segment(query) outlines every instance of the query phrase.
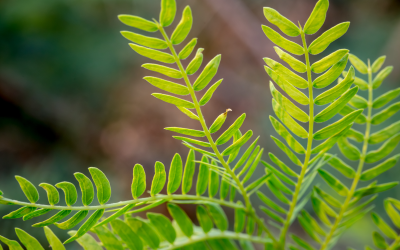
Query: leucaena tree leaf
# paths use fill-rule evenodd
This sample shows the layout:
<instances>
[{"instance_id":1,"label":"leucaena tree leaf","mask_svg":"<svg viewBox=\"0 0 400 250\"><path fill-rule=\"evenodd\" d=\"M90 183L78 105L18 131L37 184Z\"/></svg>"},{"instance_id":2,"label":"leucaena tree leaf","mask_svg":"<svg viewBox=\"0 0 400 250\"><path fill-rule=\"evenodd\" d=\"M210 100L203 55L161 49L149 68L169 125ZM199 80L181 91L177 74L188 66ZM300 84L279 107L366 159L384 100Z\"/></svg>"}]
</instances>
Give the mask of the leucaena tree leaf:
<instances>
[{"instance_id":1,"label":"leucaena tree leaf","mask_svg":"<svg viewBox=\"0 0 400 250\"><path fill-rule=\"evenodd\" d=\"M119 15L118 17L121 22L129 26L133 27L146 31L150 32L154 32L158 30L156 23L152 22L140 17L131 15Z\"/></svg>"},{"instance_id":2,"label":"leucaena tree leaf","mask_svg":"<svg viewBox=\"0 0 400 250\"><path fill-rule=\"evenodd\" d=\"M20 176L15 176L15 177L19 184L21 188L25 195L31 203L36 203L39 199L39 194L36 188L31 182L24 178Z\"/></svg>"},{"instance_id":3,"label":"leucaena tree leaf","mask_svg":"<svg viewBox=\"0 0 400 250\"><path fill-rule=\"evenodd\" d=\"M175 154L171 163L169 172L167 188L167 193L170 194L174 193L179 187L181 183L182 177L182 171L183 173L182 164L182 160L180 155L179 154Z\"/></svg>"},{"instance_id":4,"label":"leucaena tree leaf","mask_svg":"<svg viewBox=\"0 0 400 250\"><path fill-rule=\"evenodd\" d=\"M182 18L181 20L174 31L171 37L171 43L175 45L179 44L185 40L191 29L193 21L191 8L188 5L183 11Z\"/></svg>"},{"instance_id":5,"label":"leucaena tree leaf","mask_svg":"<svg viewBox=\"0 0 400 250\"><path fill-rule=\"evenodd\" d=\"M169 63L170 64L175 62L174 57L170 54L156 50L148 48L138 45L130 43L130 47L139 54L146 57L151 59L154 60L165 63Z\"/></svg>"},{"instance_id":6,"label":"leucaena tree leaf","mask_svg":"<svg viewBox=\"0 0 400 250\"><path fill-rule=\"evenodd\" d=\"M156 38L146 36L138 34L133 32L125 31L121 31L122 36L123 36L127 39L135 43L149 48L156 49L165 49L168 47L167 43L163 40Z\"/></svg>"},{"instance_id":7,"label":"leucaena tree leaf","mask_svg":"<svg viewBox=\"0 0 400 250\"><path fill-rule=\"evenodd\" d=\"M193 51L197 43L198 38L193 38L179 53L178 55L179 59L184 60L188 58Z\"/></svg>"},{"instance_id":8,"label":"leucaena tree leaf","mask_svg":"<svg viewBox=\"0 0 400 250\"><path fill-rule=\"evenodd\" d=\"M273 9L268 7L264 7L264 14L268 21L273 24L277 26L282 32L289 36L294 36L292 37L298 36L300 35L300 31L298 27L292 22L280 14L280 13Z\"/></svg>"},{"instance_id":9,"label":"leucaena tree leaf","mask_svg":"<svg viewBox=\"0 0 400 250\"><path fill-rule=\"evenodd\" d=\"M166 27L170 25L173 21L175 17L176 11L176 1L174 0L162 0L161 3L160 22L160 24L164 27Z\"/></svg>"},{"instance_id":10,"label":"leucaena tree leaf","mask_svg":"<svg viewBox=\"0 0 400 250\"><path fill-rule=\"evenodd\" d=\"M105 174L100 170L97 168L92 167L88 169L90 170L89 171L95 184L97 191L97 197L100 204L104 204L105 203L110 199L111 195L111 186L109 181Z\"/></svg>"},{"instance_id":11,"label":"leucaena tree leaf","mask_svg":"<svg viewBox=\"0 0 400 250\"><path fill-rule=\"evenodd\" d=\"M324 51L331 43L339 38L344 35L347 31L349 27L350 23L349 22L345 22L337 25L325 32L311 43L308 49L309 53L316 55Z\"/></svg>"},{"instance_id":12,"label":"leucaena tree leaf","mask_svg":"<svg viewBox=\"0 0 400 250\"><path fill-rule=\"evenodd\" d=\"M136 199L142 195L146 189L146 177L145 172L142 165L138 164L136 164L133 169L133 178L131 188L131 192L134 199Z\"/></svg>"},{"instance_id":13,"label":"leucaena tree leaf","mask_svg":"<svg viewBox=\"0 0 400 250\"><path fill-rule=\"evenodd\" d=\"M304 53L304 48L299 45L287 39L280 35L280 34L269 27L264 25L262 25L262 29L267 37L275 44L289 52L296 55L303 55Z\"/></svg>"},{"instance_id":14,"label":"leucaena tree leaf","mask_svg":"<svg viewBox=\"0 0 400 250\"><path fill-rule=\"evenodd\" d=\"M313 10L304 27L304 32L309 35L311 35L317 32L321 27L324 23L329 5L329 1L327 0L319 0L315 6Z\"/></svg>"}]
</instances>

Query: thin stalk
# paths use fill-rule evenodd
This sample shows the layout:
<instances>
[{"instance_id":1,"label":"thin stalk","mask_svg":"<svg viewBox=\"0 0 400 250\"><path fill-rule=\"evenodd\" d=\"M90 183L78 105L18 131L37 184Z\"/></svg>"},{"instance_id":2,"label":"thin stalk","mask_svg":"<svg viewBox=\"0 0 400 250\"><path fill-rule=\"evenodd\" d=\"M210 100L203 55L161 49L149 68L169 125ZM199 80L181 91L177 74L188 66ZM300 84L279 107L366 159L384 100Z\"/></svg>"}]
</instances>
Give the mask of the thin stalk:
<instances>
[{"instance_id":1,"label":"thin stalk","mask_svg":"<svg viewBox=\"0 0 400 250\"><path fill-rule=\"evenodd\" d=\"M300 27L301 31L301 36L303 44L305 54L305 58L307 69L308 86L309 98L309 127L308 131L309 134L307 144L307 148L304 163L296 185L295 190L291 204L280 236L280 241L281 249L284 249L285 245L286 234L287 234L294 211L295 207L296 207L299 193L300 192L302 183L305 176L311 155L313 138L314 120L314 109L313 92L313 88L310 63L307 44L306 43L305 35L304 31Z\"/></svg>"},{"instance_id":2,"label":"thin stalk","mask_svg":"<svg viewBox=\"0 0 400 250\"><path fill-rule=\"evenodd\" d=\"M363 168L368 147L368 142L370 134L371 124L372 108L373 98L372 75L372 71L370 66L370 62L368 59L368 90L369 94L368 101L368 112L366 126L365 136L363 144L362 151L355 178L352 183L351 188L336 220L324 242L321 246L320 250L326 249L335 232L341 221L348 207L356 189L362 173Z\"/></svg>"},{"instance_id":3,"label":"thin stalk","mask_svg":"<svg viewBox=\"0 0 400 250\"><path fill-rule=\"evenodd\" d=\"M271 239L276 243L276 240L270 231L258 217L255 213L249 198L242 183L232 170L230 168L219 151L211 135L207 126L199 104L194 90L186 72L172 44L169 38L165 32L162 26L158 25L159 29L165 40L172 54L175 59L177 65L182 74L194 104L200 123L207 138L213 150L220 162L236 183L244 199L247 213L250 216L256 221L259 226L261 226Z\"/></svg>"},{"instance_id":4,"label":"thin stalk","mask_svg":"<svg viewBox=\"0 0 400 250\"><path fill-rule=\"evenodd\" d=\"M212 230L206 234L198 235L194 235L189 238L186 237L178 238L174 244L167 247L163 247L159 249L161 250L165 250L180 249L193 244L210 240L221 239L244 240L262 244L271 243L271 240L263 237L253 236L247 235L249 234L236 233L229 231L222 232L219 230L214 229Z\"/></svg>"},{"instance_id":5,"label":"thin stalk","mask_svg":"<svg viewBox=\"0 0 400 250\"><path fill-rule=\"evenodd\" d=\"M153 197L149 197L133 200L119 202L95 206L61 206L40 204L36 204L14 200L6 198L0 198L0 202L1 201L5 202L10 205L18 205L23 206L40 208L58 210L90 210L107 209L119 207L124 206L131 204L154 202L162 200L172 201L175 200L183 200L198 201L211 202L219 204L223 206L230 207L234 209L243 209L244 206L231 202L223 200L200 196L190 195L157 195Z\"/></svg>"}]
</instances>

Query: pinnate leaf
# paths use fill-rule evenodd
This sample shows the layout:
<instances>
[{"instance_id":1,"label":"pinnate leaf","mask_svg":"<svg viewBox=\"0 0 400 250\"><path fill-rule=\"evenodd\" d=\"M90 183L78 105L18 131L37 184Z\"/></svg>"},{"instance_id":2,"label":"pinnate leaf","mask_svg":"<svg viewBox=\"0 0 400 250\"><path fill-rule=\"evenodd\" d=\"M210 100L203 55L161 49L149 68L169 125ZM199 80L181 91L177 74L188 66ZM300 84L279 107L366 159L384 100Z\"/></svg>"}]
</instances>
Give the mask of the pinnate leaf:
<instances>
[{"instance_id":1,"label":"pinnate leaf","mask_svg":"<svg viewBox=\"0 0 400 250\"><path fill-rule=\"evenodd\" d=\"M304 32L309 35L311 35L315 33L320 29L323 24L325 20L327 11L329 6L329 1L327 0L319 0L313 10L304 27Z\"/></svg>"},{"instance_id":2,"label":"pinnate leaf","mask_svg":"<svg viewBox=\"0 0 400 250\"><path fill-rule=\"evenodd\" d=\"M142 195L146 189L146 177L145 172L142 165L138 164L136 164L133 169L133 178L131 188L132 195L134 199L136 199Z\"/></svg>"},{"instance_id":3,"label":"pinnate leaf","mask_svg":"<svg viewBox=\"0 0 400 250\"><path fill-rule=\"evenodd\" d=\"M262 28L265 34L273 43L293 54L298 55L303 55L304 53L304 48L299 45L285 38L275 31L269 27L262 24Z\"/></svg>"},{"instance_id":4,"label":"pinnate leaf","mask_svg":"<svg viewBox=\"0 0 400 250\"><path fill-rule=\"evenodd\" d=\"M350 24L349 22L345 22L337 25L330 29L325 32L311 43L308 49L309 53L313 54L314 55L318 54L324 51L331 43L339 38L345 34Z\"/></svg>"},{"instance_id":5,"label":"pinnate leaf","mask_svg":"<svg viewBox=\"0 0 400 250\"><path fill-rule=\"evenodd\" d=\"M293 36L294 37L300 35L300 31L298 27L292 22L283 16L277 11L273 9L268 7L264 7L264 14L268 21L275 25L284 33L289 36Z\"/></svg>"},{"instance_id":6,"label":"pinnate leaf","mask_svg":"<svg viewBox=\"0 0 400 250\"><path fill-rule=\"evenodd\" d=\"M121 22L129 26L141 29L142 30L150 32L154 32L158 30L156 23L152 22L137 16L129 15L119 15L118 17Z\"/></svg>"},{"instance_id":7,"label":"pinnate leaf","mask_svg":"<svg viewBox=\"0 0 400 250\"><path fill-rule=\"evenodd\" d=\"M171 39L172 44L176 45L181 43L186 38L190 31L192 26L193 21L191 8L187 5L183 11L183 13L182 18L180 22L177 26L172 35L170 41Z\"/></svg>"},{"instance_id":8,"label":"pinnate leaf","mask_svg":"<svg viewBox=\"0 0 400 250\"><path fill-rule=\"evenodd\" d=\"M174 63L175 61L174 57L170 54L141 46L135 44L129 43L130 47L139 54L143 56L147 57L153 60L159 61L165 63Z\"/></svg>"}]
</instances>

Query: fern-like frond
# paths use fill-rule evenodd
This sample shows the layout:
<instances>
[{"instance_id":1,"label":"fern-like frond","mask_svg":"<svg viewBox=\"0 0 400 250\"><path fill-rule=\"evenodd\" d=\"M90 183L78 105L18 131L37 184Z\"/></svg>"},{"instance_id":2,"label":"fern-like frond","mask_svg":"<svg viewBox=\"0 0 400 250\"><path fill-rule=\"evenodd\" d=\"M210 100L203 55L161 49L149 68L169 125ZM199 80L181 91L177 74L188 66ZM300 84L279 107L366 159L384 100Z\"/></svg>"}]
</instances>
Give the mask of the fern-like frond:
<instances>
[{"instance_id":1,"label":"fern-like frond","mask_svg":"<svg viewBox=\"0 0 400 250\"><path fill-rule=\"evenodd\" d=\"M275 50L280 58L291 67L291 69L269 58L263 58L266 63L265 70L274 82L280 87L279 91L271 81L270 87L273 98L272 103L273 109L278 119L271 117L272 124L278 134L285 140L286 144L277 138L271 137L276 144L298 168L290 168L283 159L278 159L275 155L270 154L271 161L283 171L281 171L263 161L266 168L274 174L267 181L267 185L281 204L276 203L260 193L259 196L269 208L263 207L262 210L279 225L280 235L280 244L279 249L284 249L287 233L291 224L299 213L311 195L312 203L319 209L319 213L323 218L327 218L325 214L334 215L327 204L316 196L314 191L310 193L308 189L317 174L322 173L333 183L334 179L330 174L320 169L325 163L329 162L330 156L324 157L324 154L347 134L353 124L358 118L363 110L351 110L340 120L323 126L321 130L314 130L318 123L328 122L339 113L357 94L359 87L350 88L354 81L354 69L351 68L345 79L341 80L338 84L325 90L319 96L314 97L315 89L327 88L341 75L347 64L349 56L348 50L341 49L323 58L311 65L309 56L321 53L333 42L345 34L349 26L348 22L339 24L323 33L308 45L306 41L306 36L316 33L321 27L324 22L329 4L328 0L319 0L303 28L296 25L271 8L264 8L264 13L268 21L276 26L285 34L291 36L300 36L302 40L302 46L285 38L268 26L263 25L262 28L267 37L278 46ZM304 247L306 243L297 236L292 236L295 242ZM324 105L328 104L319 114L315 113L316 105ZM304 55L304 63L289 54ZM295 102L301 105L307 105L309 112L305 113ZM347 192L345 186L341 185L337 188L343 195ZM302 143L297 137L307 139L305 149ZM312 80L311 72L321 74L316 78ZM306 80L296 73L307 73ZM307 89L308 97L299 89ZM316 146L315 142L320 140L325 140ZM285 97L280 91L285 92L290 98ZM307 129L300 123L308 123Z\"/></svg>"},{"instance_id":2,"label":"fern-like frond","mask_svg":"<svg viewBox=\"0 0 400 250\"><path fill-rule=\"evenodd\" d=\"M373 95L374 91L382 82L387 75L388 67L380 72L380 68L384 62L384 57L380 57L373 64L365 63L353 54L348 55L353 67L347 72L343 72L346 77L350 74L354 76L354 68L360 73L368 76L368 82L356 79L353 83L361 90L368 90L368 99L354 94L348 103L352 107L365 110L365 132L361 132L355 129L347 129L344 136L338 139L337 144L343 156L349 160L358 162L356 170L337 156L330 155L329 164L343 176L352 180L352 184L348 187L344 184L329 170L318 170L319 174L330 187L330 191L323 191L315 186L313 196L320 200L319 204L313 203L316 214L324 225L316 227L303 217L298 219L304 229L315 242L319 244L321 250L332 248L339 238L346 230L369 212L373 207L372 203L378 195L373 196L366 199L365 197L385 191L396 186L397 182L379 184L372 182L376 177L392 168L398 161L400 155L395 155L389 158L388 157L398 145L400 136L396 130L397 122L383 130L388 132L373 132L373 126L385 121L397 111L396 103L381 111L375 110L383 107L396 98L399 94L398 90L390 91L382 96L388 96L387 101L380 97L374 99ZM373 214L374 222L379 224L381 229L386 230L386 237L389 232L388 226L384 224L378 215ZM374 232L374 241L377 246L385 246L383 238L378 232ZM383 143L377 150L368 151L369 145ZM341 97L337 96L336 101L330 100L336 102L345 96L347 92L341 92ZM375 164L366 170L365 164ZM371 182L365 186L359 182ZM362 143L360 148L353 143ZM337 86L341 85L346 80L343 79ZM374 80L373 73L378 73ZM365 82L366 86L357 82ZM350 108L344 105L343 109ZM376 162L384 160L377 165ZM391 232L392 237L397 236Z\"/></svg>"}]
</instances>

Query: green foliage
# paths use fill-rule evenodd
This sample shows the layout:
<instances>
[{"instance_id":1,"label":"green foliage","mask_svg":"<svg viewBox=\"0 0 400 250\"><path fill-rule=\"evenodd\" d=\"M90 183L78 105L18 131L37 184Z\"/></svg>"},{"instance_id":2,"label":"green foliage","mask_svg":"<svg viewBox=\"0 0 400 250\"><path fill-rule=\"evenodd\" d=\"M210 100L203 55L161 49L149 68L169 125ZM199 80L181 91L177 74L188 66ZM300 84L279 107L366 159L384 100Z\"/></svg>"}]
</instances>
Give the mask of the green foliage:
<instances>
[{"instance_id":1,"label":"green foliage","mask_svg":"<svg viewBox=\"0 0 400 250\"><path fill-rule=\"evenodd\" d=\"M304 26L297 25L272 8L263 8L267 20L287 36L301 37L302 46L286 38L269 26L263 25L262 29L267 37L276 44L274 48L279 58L292 68L265 57L266 71L271 79L269 86L272 96L272 107L277 117L269 116L275 132L285 140L270 136L276 145L295 166L292 167L273 153L267 153L272 163L263 160L264 149L258 145L258 137L254 139L252 130L241 132L247 114L238 114L228 108L211 123L203 116L202 107L208 103L223 81L214 79L221 63L221 55L216 55L202 69L204 48L198 48L196 54L197 37L185 42L178 54L175 46L188 39L193 23L192 11L187 5L170 37L163 28L174 24L177 8L175 0L162 0L159 20L150 21L137 16L119 15L121 22L129 26L149 32L160 32L162 39L123 30L121 35L130 41L130 46L136 53L158 62L142 64L151 72L160 73L163 77L145 76L144 80L165 93L152 93L154 97L179 109L182 113L199 122L201 129L174 127L164 128L176 139L190 149L185 161L179 153L175 154L167 171L163 163L156 162L151 187L147 187L145 168L139 164L134 165L131 189L132 200L111 203L111 183L99 168L89 167L90 178L82 173L74 173L80 192L72 182L61 182L54 185L46 183L38 184L46 191L48 204L38 204L39 192L33 183L20 176L15 176L28 202L7 199L0 190L0 204L20 206L17 210L5 215L3 219L30 219L55 213L32 227L44 227L46 237L53 249L65 249L63 245L76 240L84 249L178 249L240 249L254 249L252 243L264 244L265 249L314 249L318 245L321 250L331 249L346 230L370 211L378 194L396 186L397 182L377 184L373 179L395 166L400 155L391 155L400 141L400 122L396 122L377 132L372 132L372 127L386 122L400 110L400 103L389 104L400 95L400 89L392 90L375 99L372 92L381 86L392 70L390 66L382 69L386 56L379 57L372 65L364 62L344 49L340 49L311 64L310 56L322 53L332 43L344 35L350 26L348 22L341 23L324 32L308 45L305 36L317 33L324 23L329 5L329 0L319 0ZM400 235L377 214L372 213L373 221L382 233L374 232L373 243L380 249L397 249L400 243ZM395 226L400 229L400 201L389 198L385 202L385 210ZM17 236L26 249L44 249L36 239L20 229L16 229ZM72 237L62 243L47 226L54 225L64 230L77 229L67 233ZM289 234L291 225L296 219L311 239ZM195 225L179 203L196 205L196 215L199 225ZM349 160L358 162L357 170L338 156L327 153L334 145L338 145L340 152ZM165 203L172 221L164 215L148 211ZM23 249L19 243L0 236L0 240L11 249ZM338 179L328 166L329 165L353 183L349 186ZM330 190L312 184L318 174ZM223 207L233 209L234 223L230 223ZM254 192L262 204L257 211L254 207L252 200ZM316 218L303 209L307 202L312 204ZM354 123L365 124L366 129L364 133L352 127ZM232 124L225 124L229 110L236 119ZM60 195L58 188L64 191L65 205L59 205ZM379 148L367 151L369 144L381 144ZM261 210L268 218L266 223L256 212ZM356 70L361 74L368 75L368 81L356 76ZM368 91L368 99L358 95L359 91ZM133 215L147 211L147 219ZM75 205L80 195L83 206ZM304 62L290 54L304 56ZM192 56L191 60L184 66L182 61ZM319 95L314 97L316 89L323 89ZM272 195L261 191L265 186ZM95 195L99 204L92 205ZM364 164L375 164L365 170ZM178 83L175 79L183 79L184 84ZM349 59L352 65L345 71ZM313 80L312 73L320 74ZM361 149L353 143L362 143ZM307 78L298 75L306 72ZM287 245L290 241L298 246ZM321 123L320 130L314 129ZM259 171L260 162L263 169ZM172 64L167 66L158 63Z\"/></svg>"}]
</instances>

